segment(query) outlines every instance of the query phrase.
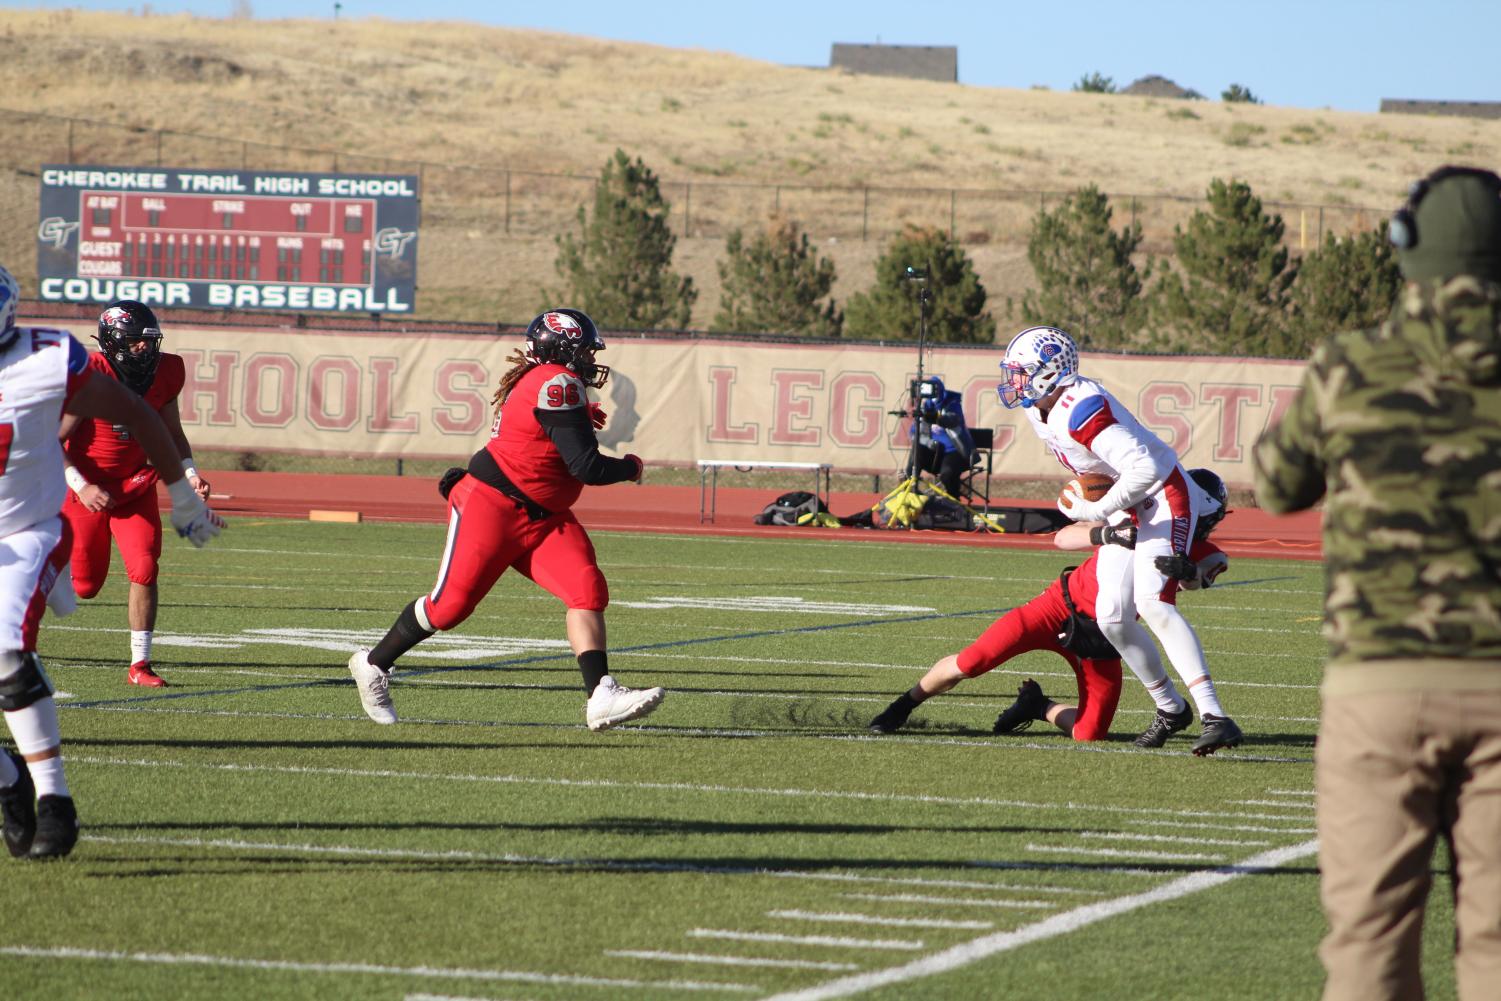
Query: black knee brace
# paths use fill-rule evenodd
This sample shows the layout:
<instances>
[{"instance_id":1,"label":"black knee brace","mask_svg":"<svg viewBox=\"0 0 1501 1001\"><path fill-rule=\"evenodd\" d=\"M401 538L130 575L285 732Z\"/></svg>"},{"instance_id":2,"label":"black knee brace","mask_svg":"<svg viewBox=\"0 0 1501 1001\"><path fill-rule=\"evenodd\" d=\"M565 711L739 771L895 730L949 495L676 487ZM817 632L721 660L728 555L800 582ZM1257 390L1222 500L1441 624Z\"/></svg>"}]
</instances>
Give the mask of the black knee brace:
<instances>
[{"instance_id":1,"label":"black knee brace","mask_svg":"<svg viewBox=\"0 0 1501 1001\"><path fill-rule=\"evenodd\" d=\"M0 679L0 710L10 712L24 709L53 694L54 689L42 668L39 656L34 652L5 651L0 653L0 671L5 673Z\"/></svg>"}]
</instances>

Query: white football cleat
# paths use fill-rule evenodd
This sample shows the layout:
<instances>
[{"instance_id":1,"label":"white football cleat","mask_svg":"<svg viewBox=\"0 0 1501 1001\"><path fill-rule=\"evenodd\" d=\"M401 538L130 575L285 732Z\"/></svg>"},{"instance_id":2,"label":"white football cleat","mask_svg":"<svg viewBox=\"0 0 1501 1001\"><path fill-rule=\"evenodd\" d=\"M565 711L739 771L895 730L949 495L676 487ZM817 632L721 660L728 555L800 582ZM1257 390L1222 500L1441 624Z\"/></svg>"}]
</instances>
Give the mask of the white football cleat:
<instances>
[{"instance_id":1,"label":"white football cleat","mask_svg":"<svg viewBox=\"0 0 1501 1001\"><path fill-rule=\"evenodd\" d=\"M664 688L658 687L638 691L619 685L607 674L600 681L586 703L586 721L591 731L602 731L621 723L640 718L654 711L664 698Z\"/></svg>"},{"instance_id":2,"label":"white football cleat","mask_svg":"<svg viewBox=\"0 0 1501 1001\"><path fill-rule=\"evenodd\" d=\"M363 709L371 720L380 724L392 724L397 722L397 716L389 692L390 679L388 674L369 662L367 649L359 649L352 654L348 662L348 668L355 681Z\"/></svg>"}]
</instances>

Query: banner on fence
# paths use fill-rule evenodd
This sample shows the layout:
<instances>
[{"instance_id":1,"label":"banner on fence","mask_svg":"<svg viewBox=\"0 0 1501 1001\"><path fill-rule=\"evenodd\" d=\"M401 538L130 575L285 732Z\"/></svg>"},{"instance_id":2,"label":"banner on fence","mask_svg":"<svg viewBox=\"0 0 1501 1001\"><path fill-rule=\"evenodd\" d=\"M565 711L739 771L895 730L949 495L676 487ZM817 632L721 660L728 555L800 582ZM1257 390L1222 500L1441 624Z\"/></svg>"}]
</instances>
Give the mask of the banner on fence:
<instances>
[{"instance_id":1,"label":"banner on fence","mask_svg":"<svg viewBox=\"0 0 1501 1001\"><path fill-rule=\"evenodd\" d=\"M184 356L188 380L179 400L181 419L196 449L293 452L361 457L462 457L485 443L491 424L491 397L519 337L288 329L174 328L166 315L164 349ZM902 410L916 360L915 347L621 338L607 335L606 361L614 374L597 396L610 417L600 443L614 453L636 452L651 462L692 464L699 459L829 462L842 471L889 472L904 464L909 444L906 420L890 412ZM1296 391L1303 362L1199 357L1155 357L1084 353L1081 371L1103 383L1191 464L1212 466L1230 483L1249 483L1249 449L1266 426L1280 417ZM1002 476L1053 478L1064 473L1031 432L1021 412L1002 409L995 393L1001 349L945 347L933 351L926 370L962 394L969 424L995 428L995 471ZM62 323L88 344L93 327Z\"/></svg>"},{"instance_id":2,"label":"banner on fence","mask_svg":"<svg viewBox=\"0 0 1501 1001\"><path fill-rule=\"evenodd\" d=\"M414 310L419 202L417 176L60 165L45 165L41 172L40 219L37 231L39 294L43 300L104 303L119 298L135 298L152 306L406 314Z\"/></svg>"}]
</instances>

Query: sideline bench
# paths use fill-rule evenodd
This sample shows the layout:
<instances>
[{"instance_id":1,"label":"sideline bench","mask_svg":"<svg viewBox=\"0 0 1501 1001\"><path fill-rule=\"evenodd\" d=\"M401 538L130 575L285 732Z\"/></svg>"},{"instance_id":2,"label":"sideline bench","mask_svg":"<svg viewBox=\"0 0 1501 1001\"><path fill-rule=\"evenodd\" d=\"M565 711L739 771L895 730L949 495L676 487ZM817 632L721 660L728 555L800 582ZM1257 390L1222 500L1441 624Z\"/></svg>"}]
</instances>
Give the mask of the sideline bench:
<instances>
[{"instance_id":1,"label":"sideline bench","mask_svg":"<svg viewBox=\"0 0 1501 1001\"><path fill-rule=\"evenodd\" d=\"M814 493L826 507L831 493L831 463L759 461L700 459L697 463L700 473L700 523L715 521L718 476L720 468L731 468L741 471L763 469L811 471L814 479Z\"/></svg>"}]
</instances>

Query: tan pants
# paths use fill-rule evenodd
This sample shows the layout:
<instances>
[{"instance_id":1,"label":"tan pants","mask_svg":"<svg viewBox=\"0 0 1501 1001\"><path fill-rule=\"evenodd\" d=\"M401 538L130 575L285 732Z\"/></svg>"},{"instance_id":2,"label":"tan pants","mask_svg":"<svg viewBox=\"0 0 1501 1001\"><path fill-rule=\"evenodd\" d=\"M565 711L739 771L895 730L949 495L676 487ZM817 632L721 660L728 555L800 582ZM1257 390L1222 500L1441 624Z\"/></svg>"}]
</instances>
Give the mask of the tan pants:
<instances>
[{"instance_id":1,"label":"tan pants","mask_svg":"<svg viewBox=\"0 0 1501 1001\"><path fill-rule=\"evenodd\" d=\"M1456 976L1460 1001L1494 1001L1501 996L1501 691L1395 692L1325 696L1316 755L1317 823L1320 839L1321 895L1330 929L1319 950L1328 975L1323 1001L1416 1001L1423 998L1420 949L1423 915L1431 882L1430 865L1436 838L1449 831L1455 860Z\"/></svg>"}]
</instances>

